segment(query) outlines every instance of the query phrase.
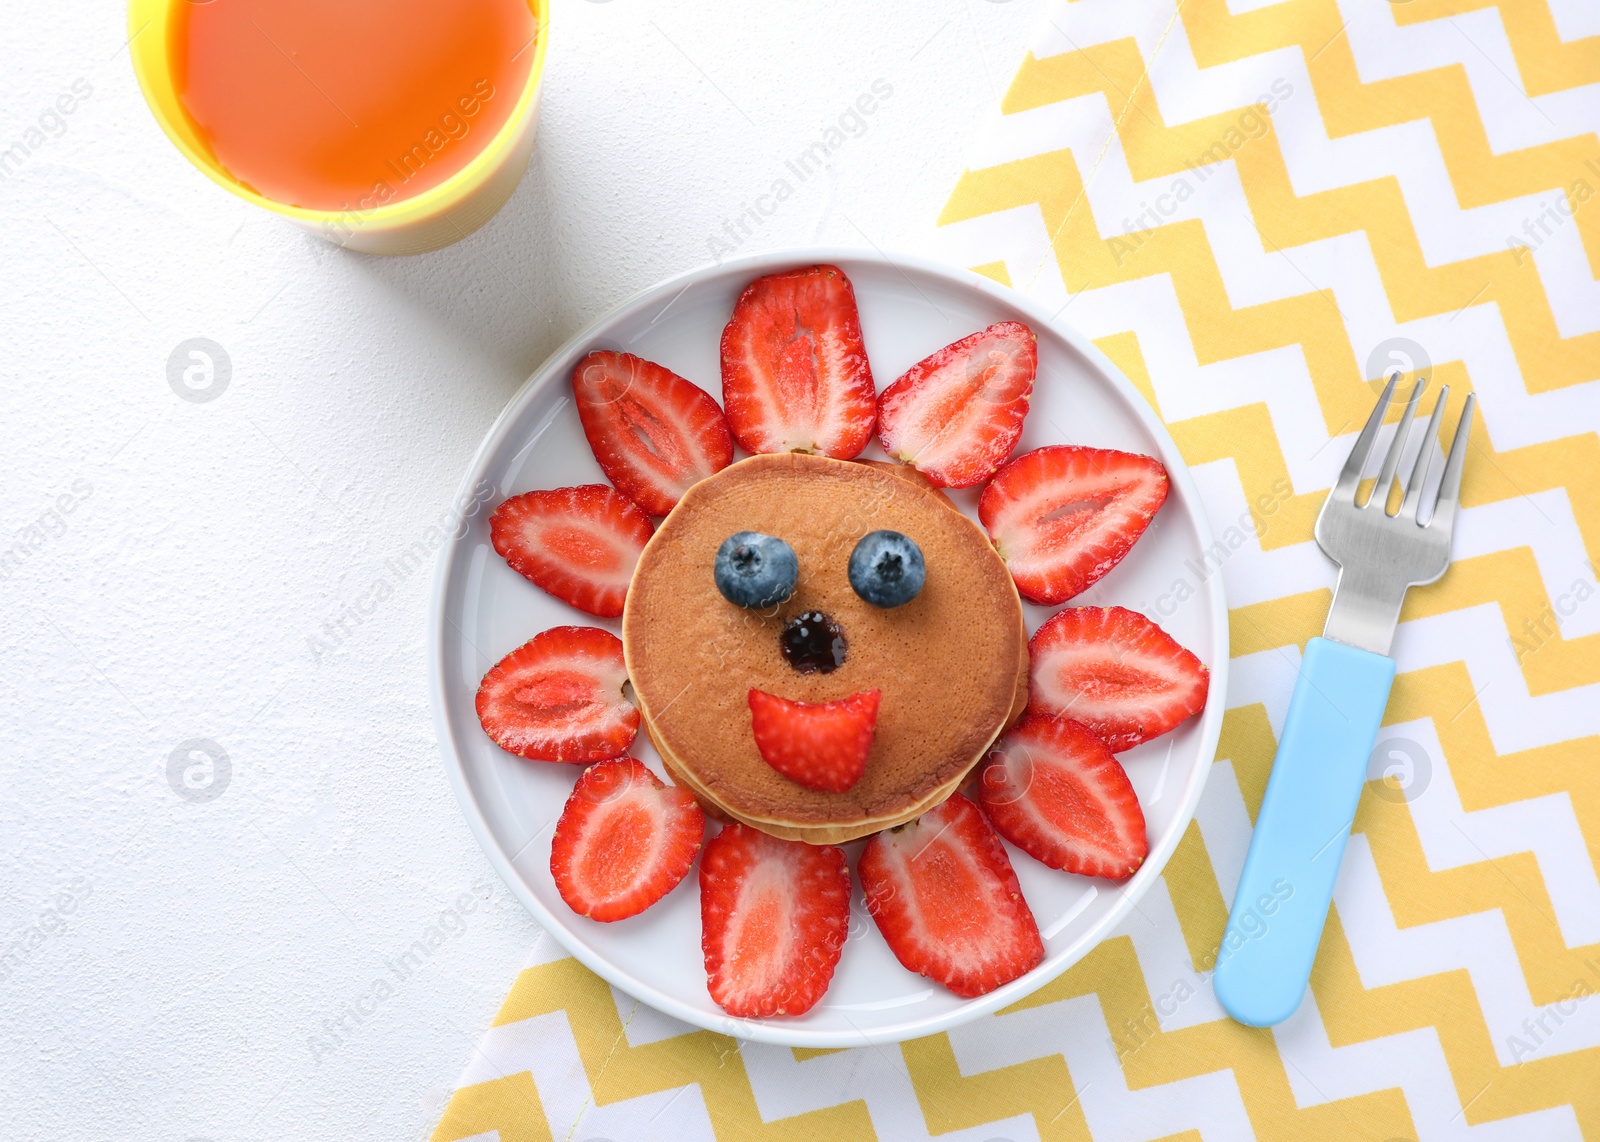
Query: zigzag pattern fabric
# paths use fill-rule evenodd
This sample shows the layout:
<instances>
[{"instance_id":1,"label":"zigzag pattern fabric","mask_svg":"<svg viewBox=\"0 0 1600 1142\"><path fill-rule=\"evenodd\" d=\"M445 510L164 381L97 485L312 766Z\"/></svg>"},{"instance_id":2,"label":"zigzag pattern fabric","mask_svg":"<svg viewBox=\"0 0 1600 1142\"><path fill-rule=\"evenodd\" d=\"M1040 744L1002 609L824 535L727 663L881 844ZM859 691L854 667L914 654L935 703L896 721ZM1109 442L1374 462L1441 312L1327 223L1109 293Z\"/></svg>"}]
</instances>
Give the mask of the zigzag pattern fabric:
<instances>
[{"instance_id":1,"label":"zigzag pattern fabric","mask_svg":"<svg viewBox=\"0 0 1600 1142\"><path fill-rule=\"evenodd\" d=\"M1591 0L1058 0L937 222L930 252L1023 290L1095 339L1157 407L1194 471L1219 540L1200 574L1225 576L1233 648L1226 728L1203 802L1175 857L1125 929L1032 998L958 1030L899 1046L821 1053L752 1045L674 1023L609 988L544 938L463 1078L433 1139L829 1138L958 1139L1600 1139L1600 586L1600 137L1600 7ZM1388 371L1452 386L1451 425L1468 390L1479 394L1452 565L1444 581L1409 593L1394 648L1399 671L1305 1004L1278 1029L1246 1029L1224 1018L1208 981L1306 639L1321 631L1335 572L1311 540L1312 521ZM1183 604L1177 593L1143 601L1152 618Z\"/></svg>"}]
</instances>

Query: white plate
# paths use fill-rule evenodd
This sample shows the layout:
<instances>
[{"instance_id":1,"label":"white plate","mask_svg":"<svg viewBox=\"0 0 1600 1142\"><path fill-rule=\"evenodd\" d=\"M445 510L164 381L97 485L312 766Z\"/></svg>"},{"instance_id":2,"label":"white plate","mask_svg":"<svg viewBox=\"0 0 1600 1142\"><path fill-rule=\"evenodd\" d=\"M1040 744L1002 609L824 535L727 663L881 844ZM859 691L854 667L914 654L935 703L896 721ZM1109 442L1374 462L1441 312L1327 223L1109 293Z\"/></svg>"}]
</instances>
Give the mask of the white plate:
<instances>
[{"instance_id":1,"label":"white plate","mask_svg":"<svg viewBox=\"0 0 1600 1142\"><path fill-rule=\"evenodd\" d=\"M1195 810L1219 740L1228 665L1227 621L1220 576L1203 574L1212 538L1195 486L1168 434L1123 374L1088 341L1027 300L979 275L911 258L845 250L809 249L732 261L679 276L633 299L570 341L533 375L490 429L461 486L466 518L440 552L430 623L431 689L442 753L463 811L495 869L541 924L579 960L612 984L660 1011L694 1025L758 1041L804 1047L844 1047L904 1040L944 1030L1020 999L1062 973L1116 928L1163 869ZM881 389L930 352L1001 319L1022 320L1038 333L1038 379L1018 452L1048 444L1076 443L1155 455L1172 477L1168 500L1130 556L1072 605L1124 605L1146 612L1211 668L1210 696L1204 713L1165 736L1121 755L1145 812L1151 854L1135 875L1121 884L1062 874L1011 848L1011 859L1044 937L1047 958L1035 971L983 997L962 999L899 966L866 913L856 886L849 939L828 993L803 1017L749 1020L728 1018L707 993L701 950L696 873L643 915L607 925L572 914L555 890L548 868L552 830L579 770L574 766L527 762L496 748L479 726L473 701L481 676L501 657L544 629L563 624L621 626L571 609L514 573L490 547L485 505L531 489L605 482L582 432L570 393L570 369L584 354L598 347L622 349L661 363L716 396L720 393L719 340L739 290L761 274L820 262L840 265L854 284L873 375ZM660 761L642 732L632 750L660 775ZM1027 606L1030 632L1055 609ZM975 489L955 494L963 509L975 516ZM1194 597L1175 605L1179 582L1186 582Z\"/></svg>"}]
</instances>

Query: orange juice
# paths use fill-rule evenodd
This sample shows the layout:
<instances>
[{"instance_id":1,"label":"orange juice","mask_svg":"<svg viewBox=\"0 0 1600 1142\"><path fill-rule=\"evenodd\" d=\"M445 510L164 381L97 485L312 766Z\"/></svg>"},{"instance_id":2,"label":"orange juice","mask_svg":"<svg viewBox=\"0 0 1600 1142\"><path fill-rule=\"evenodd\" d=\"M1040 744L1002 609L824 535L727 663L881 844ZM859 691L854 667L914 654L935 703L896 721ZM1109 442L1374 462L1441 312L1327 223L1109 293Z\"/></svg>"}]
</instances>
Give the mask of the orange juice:
<instances>
[{"instance_id":1,"label":"orange juice","mask_svg":"<svg viewBox=\"0 0 1600 1142\"><path fill-rule=\"evenodd\" d=\"M230 177L264 197L293 207L334 211L365 210L427 191L463 169L503 128L528 80L540 28L526 0L190 0L174 6L168 48L175 91L200 140Z\"/></svg>"}]
</instances>

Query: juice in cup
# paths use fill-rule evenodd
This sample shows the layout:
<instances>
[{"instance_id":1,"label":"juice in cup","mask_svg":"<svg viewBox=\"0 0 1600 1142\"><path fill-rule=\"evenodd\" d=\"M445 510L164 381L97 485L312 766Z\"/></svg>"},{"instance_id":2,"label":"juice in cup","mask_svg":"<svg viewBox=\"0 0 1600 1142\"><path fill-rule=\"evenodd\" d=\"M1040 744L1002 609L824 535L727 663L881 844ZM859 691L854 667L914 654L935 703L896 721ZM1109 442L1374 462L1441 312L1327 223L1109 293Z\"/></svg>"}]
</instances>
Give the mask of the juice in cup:
<instances>
[{"instance_id":1,"label":"juice in cup","mask_svg":"<svg viewBox=\"0 0 1600 1142\"><path fill-rule=\"evenodd\" d=\"M456 240L487 220L515 188L531 149L538 80L544 49L544 0L133 0L129 10L137 72L158 120L189 158L230 190L293 219L341 245L381 253L421 252Z\"/></svg>"}]
</instances>

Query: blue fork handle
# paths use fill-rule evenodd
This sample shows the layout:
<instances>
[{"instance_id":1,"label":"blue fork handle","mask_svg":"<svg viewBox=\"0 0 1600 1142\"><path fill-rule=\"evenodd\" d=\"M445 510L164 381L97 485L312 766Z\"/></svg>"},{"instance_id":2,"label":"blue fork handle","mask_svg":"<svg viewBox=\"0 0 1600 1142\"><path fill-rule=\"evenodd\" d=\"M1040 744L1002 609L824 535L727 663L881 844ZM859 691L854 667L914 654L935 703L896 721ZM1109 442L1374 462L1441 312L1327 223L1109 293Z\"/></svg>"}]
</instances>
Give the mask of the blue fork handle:
<instances>
[{"instance_id":1,"label":"blue fork handle","mask_svg":"<svg viewBox=\"0 0 1600 1142\"><path fill-rule=\"evenodd\" d=\"M1396 669L1391 658L1315 636L1308 642L1215 967L1212 986L1222 1007L1238 1022L1252 1026L1276 1025L1294 1012L1304 994L1331 900L1337 874Z\"/></svg>"}]
</instances>

